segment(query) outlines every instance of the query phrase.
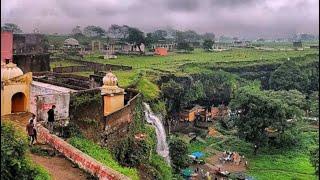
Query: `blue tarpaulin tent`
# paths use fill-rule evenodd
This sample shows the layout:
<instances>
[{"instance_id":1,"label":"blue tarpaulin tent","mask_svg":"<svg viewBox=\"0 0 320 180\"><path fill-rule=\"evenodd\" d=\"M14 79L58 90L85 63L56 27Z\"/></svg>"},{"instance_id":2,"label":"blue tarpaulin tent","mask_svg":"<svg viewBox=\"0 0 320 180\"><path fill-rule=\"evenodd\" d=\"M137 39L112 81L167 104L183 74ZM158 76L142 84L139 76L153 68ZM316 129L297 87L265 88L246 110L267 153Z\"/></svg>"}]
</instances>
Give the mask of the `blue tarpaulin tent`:
<instances>
[{"instance_id":1,"label":"blue tarpaulin tent","mask_svg":"<svg viewBox=\"0 0 320 180\"><path fill-rule=\"evenodd\" d=\"M197 152L193 152L192 155L196 157L197 159L202 157L203 155L204 157L204 153L203 153L199 151L195 151Z\"/></svg>"}]
</instances>

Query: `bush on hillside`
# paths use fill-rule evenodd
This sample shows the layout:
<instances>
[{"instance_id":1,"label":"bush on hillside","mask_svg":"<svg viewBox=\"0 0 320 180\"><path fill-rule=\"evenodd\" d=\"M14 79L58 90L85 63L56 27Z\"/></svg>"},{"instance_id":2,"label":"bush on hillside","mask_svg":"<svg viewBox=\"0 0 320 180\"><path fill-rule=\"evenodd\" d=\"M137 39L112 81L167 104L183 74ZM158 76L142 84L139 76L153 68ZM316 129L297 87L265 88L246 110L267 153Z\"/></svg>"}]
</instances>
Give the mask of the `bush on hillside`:
<instances>
[{"instance_id":1,"label":"bush on hillside","mask_svg":"<svg viewBox=\"0 0 320 180\"><path fill-rule=\"evenodd\" d=\"M1 179L7 180L12 179L24 179L28 180L35 179L42 179L40 180L50 179L49 174L43 169L39 167L32 164L29 159L26 158L27 142L26 138L17 132L12 125L1 122Z\"/></svg>"}]
</instances>

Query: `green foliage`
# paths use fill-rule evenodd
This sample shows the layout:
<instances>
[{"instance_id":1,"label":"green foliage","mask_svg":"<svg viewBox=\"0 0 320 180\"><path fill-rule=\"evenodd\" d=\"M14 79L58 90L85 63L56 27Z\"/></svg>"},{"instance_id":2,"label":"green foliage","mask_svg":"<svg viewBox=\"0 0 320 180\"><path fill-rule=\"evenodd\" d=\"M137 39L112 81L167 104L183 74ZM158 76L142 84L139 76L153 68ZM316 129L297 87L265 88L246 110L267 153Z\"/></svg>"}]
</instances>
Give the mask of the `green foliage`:
<instances>
[{"instance_id":1,"label":"green foliage","mask_svg":"<svg viewBox=\"0 0 320 180\"><path fill-rule=\"evenodd\" d=\"M117 161L113 159L111 154L108 149L103 148L91 141L84 138L74 137L73 137L68 140L69 143L78 149L107 166L126 175L131 178L135 180L139 179L137 170L133 168L122 167Z\"/></svg>"},{"instance_id":2,"label":"green foliage","mask_svg":"<svg viewBox=\"0 0 320 180\"><path fill-rule=\"evenodd\" d=\"M166 106L165 102L161 101L162 100L158 100L154 102L153 102L150 104L153 111L154 112L162 115L162 117L165 117L167 115Z\"/></svg>"},{"instance_id":3,"label":"green foliage","mask_svg":"<svg viewBox=\"0 0 320 180\"><path fill-rule=\"evenodd\" d=\"M179 173L182 169L187 167L188 165L188 151L187 144L182 140L176 137L170 137L169 144L169 149L171 161L172 167L174 169L175 173Z\"/></svg>"},{"instance_id":4,"label":"green foliage","mask_svg":"<svg viewBox=\"0 0 320 180\"><path fill-rule=\"evenodd\" d=\"M205 40L203 44L203 48L206 50L212 49L212 47L214 43L212 40L208 39L209 40Z\"/></svg>"},{"instance_id":5,"label":"green foliage","mask_svg":"<svg viewBox=\"0 0 320 180\"><path fill-rule=\"evenodd\" d=\"M177 49L179 50L183 50L187 52L193 51L194 49L195 48L191 47L189 43L185 42L179 42L177 45Z\"/></svg>"},{"instance_id":6,"label":"green foliage","mask_svg":"<svg viewBox=\"0 0 320 180\"><path fill-rule=\"evenodd\" d=\"M76 95L71 96L70 107L73 107L70 109L74 109L74 111L80 110L82 110L78 108L80 108L84 106L87 106L91 104L92 103L97 102L102 103L102 99L100 94L98 93L93 94L95 95L90 94L86 94Z\"/></svg>"},{"instance_id":7,"label":"green foliage","mask_svg":"<svg viewBox=\"0 0 320 180\"><path fill-rule=\"evenodd\" d=\"M223 103L228 104L231 99L233 96L233 94L236 89L238 85L238 83L236 79L236 76L226 72L222 71L216 71L218 72L206 73L202 73L195 75L195 78L202 82L205 95L205 100L206 100L217 105Z\"/></svg>"},{"instance_id":8,"label":"green foliage","mask_svg":"<svg viewBox=\"0 0 320 180\"><path fill-rule=\"evenodd\" d=\"M315 169L315 174L318 175L319 175L319 147L316 148L310 152L311 156L310 154L310 160Z\"/></svg>"},{"instance_id":9,"label":"green foliage","mask_svg":"<svg viewBox=\"0 0 320 180\"><path fill-rule=\"evenodd\" d=\"M265 92L270 98L277 99L282 101L282 103L286 104L287 108L287 116L288 118L292 118L295 116L299 116L299 117L303 116L305 110L306 111L308 109L305 95L300 92L296 90L283 91L276 91L268 90L270 91L265 91Z\"/></svg>"},{"instance_id":10,"label":"green foliage","mask_svg":"<svg viewBox=\"0 0 320 180\"><path fill-rule=\"evenodd\" d=\"M238 129L239 135L249 141L261 145L266 145L268 142L268 134L265 129L268 128L276 129L278 134L282 134L289 129L289 127L286 116L287 110L283 103L279 100L268 97L265 93L249 86L239 89L231 103L231 108L235 110L240 110L241 112L238 118L235 119L235 123Z\"/></svg>"},{"instance_id":11,"label":"green foliage","mask_svg":"<svg viewBox=\"0 0 320 180\"><path fill-rule=\"evenodd\" d=\"M309 80L306 74L302 71L301 71L299 67L295 62L291 61L288 61L284 63L272 73L271 74L269 83L271 88L275 90L293 90L295 89L304 92L306 91L309 84Z\"/></svg>"},{"instance_id":12,"label":"green foliage","mask_svg":"<svg viewBox=\"0 0 320 180\"><path fill-rule=\"evenodd\" d=\"M147 79L146 78L141 78L137 84L137 88L143 95L146 101L151 101L158 98L159 96L160 91L157 85L151 82Z\"/></svg>"},{"instance_id":13,"label":"green foliage","mask_svg":"<svg viewBox=\"0 0 320 180\"><path fill-rule=\"evenodd\" d=\"M150 161L151 166L155 168L159 172L161 176L159 178L162 180L167 180L172 179L172 172L170 167L164 159L160 156L156 154L152 154Z\"/></svg>"},{"instance_id":14,"label":"green foliage","mask_svg":"<svg viewBox=\"0 0 320 180\"><path fill-rule=\"evenodd\" d=\"M1 122L1 179L7 180L12 179L40 179L47 180L51 179L48 173L43 169L33 164L32 164L30 160L26 158L27 142L26 137L14 129L13 125Z\"/></svg>"},{"instance_id":15,"label":"green foliage","mask_svg":"<svg viewBox=\"0 0 320 180\"><path fill-rule=\"evenodd\" d=\"M317 92L313 92L310 96L309 101L308 99L308 103L310 110L310 116L317 117L319 114L319 91L315 91Z\"/></svg>"},{"instance_id":16,"label":"green foliage","mask_svg":"<svg viewBox=\"0 0 320 180\"><path fill-rule=\"evenodd\" d=\"M84 28L83 32L86 36L91 37L98 37L96 36L100 37L104 36L106 33L106 31L102 28L98 26L94 26L90 25L92 26L88 26Z\"/></svg>"},{"instance_id":17,"label":"green foliage","mask_svg":"<svg viewBox=\"0 0 320 180\"><path fill-rule=\"evenodd\" d=\"M1 30L4 31L10 31L14 33L14 34L21 33L22 33L22 31L18 25L11 23L5 23L2 27L1 25Z\"/></svg>"},{"instance_id":18,"label":"green foliage","mask_svg":"<svg viewBox=\"0 0 320 180\"><path fill-rule=\"evenodd\" d=\"M127 137L127 138L118 143L116 147L114 149L114 154L119 163L125 166L134 167L136 167L142 163L147 162L149 159L151 148L149 144L146 141L142 140L141 141L137 140L133 137Z\"/></svg>"}]
</instances>

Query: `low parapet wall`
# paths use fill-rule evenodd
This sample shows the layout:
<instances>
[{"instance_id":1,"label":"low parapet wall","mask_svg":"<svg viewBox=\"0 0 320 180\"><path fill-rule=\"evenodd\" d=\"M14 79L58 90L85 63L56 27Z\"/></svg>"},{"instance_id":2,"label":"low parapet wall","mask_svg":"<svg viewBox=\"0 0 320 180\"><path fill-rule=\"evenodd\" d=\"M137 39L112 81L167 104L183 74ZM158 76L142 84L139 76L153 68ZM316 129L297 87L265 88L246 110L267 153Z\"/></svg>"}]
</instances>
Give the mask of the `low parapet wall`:
<instances>
[{"instance_id":1,"label":"low parapet wall","mask_svg":"<svg viewBox=\"0 0 320 180\"><path fill-rule=\"evenodd\" d=\"M105 166L91 157L74 147L62 139L56 136L57 135L50 134L48 129L44 128L43 126L39 126L38 129L39 136L48 144L64 155L66 157L83 169L91 174L96 176L101 180L129 180L130 178L112 169Z\"/></svg>"}]
</instances>

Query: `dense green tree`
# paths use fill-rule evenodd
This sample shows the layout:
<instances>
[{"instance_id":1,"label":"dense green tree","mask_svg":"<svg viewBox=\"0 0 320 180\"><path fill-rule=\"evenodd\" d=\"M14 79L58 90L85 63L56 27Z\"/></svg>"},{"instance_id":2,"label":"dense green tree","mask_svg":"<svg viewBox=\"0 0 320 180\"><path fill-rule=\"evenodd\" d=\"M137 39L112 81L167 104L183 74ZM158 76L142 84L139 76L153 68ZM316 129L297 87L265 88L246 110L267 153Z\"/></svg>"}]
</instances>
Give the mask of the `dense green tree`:
<instances>
[{"instance_id":1,"label":"dense green tree","mask_svg":"<svg viewBox=\"0 0 320 180\"><path fill-rule=\"evenodd\" d=\"M212 47L214 43L212 40L208 39L206 40L205 40L203 44L203 48L208 51L208 50L212 49Z\"/></svg>"},{"instance_id":2,"label":"dense green tree","mask_svg":"<svg viewBox=\"0 0 320 180\"><path fill-rule=\"evenodd\" d=\"M112 24L109 28L107 32L109 36L111 36L113 38L120 39L124 41L128 38L129 34L129 29L130 27L126 25L122 25L122 26L114 24Z\"/></svg>"},{"instance_id":3,"label":"dense green tree","mask_svg":"<svg viewBox=\"0 0 320 180\"><path fill-rule=\"evenodd\" d=\"M301 91L299 92L304 92L308 89L309 81L307 75L302 71L301 71L299 67L295 62L292 61L288 61L284 63L278 68L273 72L271 74L269 82L270 88L276 90L291 90L295 89Z\"/></svg>"},{"instance_id":4,"label":"dense green tree","mask_svg":"<svg viewBox=\"0 0 320 180\"><path fill-rule=\"evenodd\" d=\"M227 72L221 71L222 70L210 73L201 73L195 76L195 79L199 80L202 82L205 95L205 100L211 104L215 104L217 105L222 103L227 104L228 104L231 99L233 95L233 93L237 87L238 86L237 81L235 76Z\"/></svg>"},{"instance_id":5,"label":"dense green tree","mask_svg":"<svg viewBox=\"0 0 320 180\"><path fill-rule=\"evenodd\" d=\"M92 26L88 26L84 28L83 32L86 36L91 37L101 37L105 35L106 33L106 31L102 28L98 26L96 26L90 25Z\"/></svg>"},{"instance_id":6,"label":"dense green tree","mask_svg":"<svg viewBox=\"0 0 320 180\"><path fill-rule=\"evenodd\" d=\"M11 23L5 23L2 27L1 25L1 30L8 31L10 31L14 33L14 34L18 33L22 33L22 31L18 25Z\"/></svg>"},{"instance_id":7,"label":"dense green tree","mask_svg":"<svg viewBox=\"0 0 320 180\"><path fill-rule=\"evenodd\" d=\"M117 145L114 150L114 153L117 160L123 165L131 167L136 167L140 165L142 163L147 163L150 156L150 154L151 146L145 141L144 140L140 141L134 139L134 137L127 137L127 138L120 141Z\"/></svg>"},{"instance_id":8,"label":"dense green tree","mask_svg":"<svg viewBox=\"0 0 320 180\"><path fill-rule=\"evenodd\" d=\"M140 45L143 43L145 43L145 39L144 34L143 32L136 28L130 27L128 30L129 36L128 34L127 42L128 42L132 44L134 44L138 46L140 52L142 52L140 48Z\"/></svg>"},{"instance_id":9,"label":"dense green tree","mask_svg":"<svg viewBox=\"0 0 320 180\"><path fill-rule=\"evenodd\" d=\"M165 39L167 35L167 31L163 30L159 29L161 30L157 30L152 33L152 36L155 41L161 40L165 40Z\"/></svg>"},{"instance_id":10,"label":"dense green tree","mask_svg":"<svg viewBox=\"0 0 320 180\"><path fill-rule=\"evenodd\" d=\"M277 131L278 137L285 134L289 128L286 115L286 108L284 104L279 100L268 97L265 92L263 92L258 88L250 86L240 88L236 93L235 98L231 101L230 106L233 110L240 111L238 118L235 119L235 125L237 126L239 135L245 139L256 144L260 146L266 145L269 139L267 134L266 128L270 128Z\"/></svg>"},{"instance_id":11,"label":"dense green tree","mask_svg":"<svg viewBox=\"0 0 320 180\"><path fill-rule=\"evenodd\" d=\"M194 49L195 48L191 47L189 43L184 41L182 42L178 42L177 45L177 49L179 50L183 50L187 52L193 51Z\"/></svg>"},{"instance_id":12,"label":"dense green tree","mask_svg":"<svg viewBox=\"0 0 320 180\"><path fill-rule=\"evenodd\" d=\"M169 142L169 150L170 154L171 162L173 168L176 173L180 173L180 170L187 167L188 165L188 155L187 157L188 152L188 148L185 142L182 140L176 137L171 137L170 141Z\"/></svg>"},{"instance_id":13,"label":"dense green tree","mask_svg":"<svg viewBox=\"0 0 320 180\"><path fill-rule=\"evenodd\" d=\"M170 81L161 85L161 89L162 97L164 97L166 100L166 106L168 110L168 112L171 112L177 110L179 111L180 110L181 96L183 95L184 91L183 86L180 84L171 79Z\"/></svg>"},{"instance_id":14,"label":"dense green tree","mask_svg":"<svg viewBox=\"0 0 320 180\"><path fill-rule=\"evenodd\" d=\"M77 26L73 28L71 34L73 35L82 34L81 27L79 26Z\"/></svg>"},{"instance_id":15,"label":"dense green tree","mask_svg":"<svg viewBox=\"0 0 320 180\"><path fill-rule=\"evenodd\" d=\"M309 114L310 116L317 117L319 116L319 91L316 91L310 94L308 99L307 102L310 113Z\"/></svg>"},{"instance_id":16,"label":"dense green tree","mask_svg":"<svg viewBox=\"0 0 320 180\"><path fill-rule=\"evenodd\" d=\"M203 84L199 80L195 82L194 82L189 89L185 89L184 96L183 94L182 101L182 105L185 107L191 106L193 102L204 99L205 98L205 94Z\"/></svg>"},{"instance_id":17,"label":"dense green tree","mask_svg":"<svg viewBox=\"0 0 320 180\"><path fill-rule=\"evenodd\" d=\"M304 114L308 109L307 100L306 101L306 96L300 92L296 90L291 90L287 91L283 90L282 91L278 91L268 90L270 91L265 91L266 95L271 98L281 100L282 102L283 103L287 105L287 115L285 115L289 118L292 118L296 116L302 117Z\"/></svg>"}]
</instances>

